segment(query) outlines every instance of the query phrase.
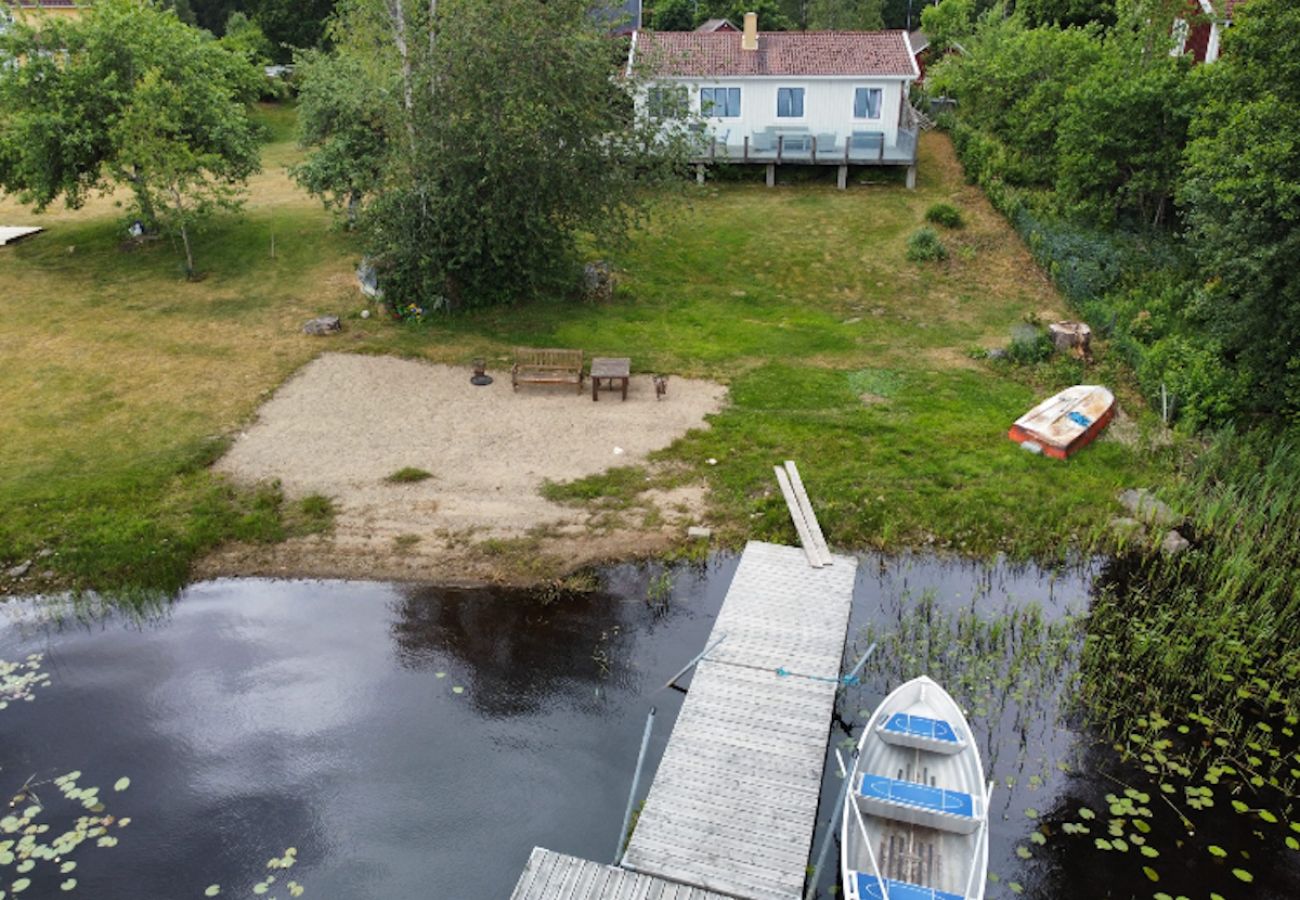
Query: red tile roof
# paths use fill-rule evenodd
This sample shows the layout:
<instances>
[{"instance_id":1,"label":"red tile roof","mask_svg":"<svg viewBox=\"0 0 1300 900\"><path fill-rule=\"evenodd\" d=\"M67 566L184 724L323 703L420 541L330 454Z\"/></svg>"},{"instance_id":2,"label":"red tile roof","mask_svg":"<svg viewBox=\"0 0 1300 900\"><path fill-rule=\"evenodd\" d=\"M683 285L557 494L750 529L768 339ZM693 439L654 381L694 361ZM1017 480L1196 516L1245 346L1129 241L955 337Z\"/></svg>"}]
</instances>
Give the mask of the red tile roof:
<instances>
[{"instance_id":1,"label":"red tile roof","mask_svg":"<svg viewBox=\"0 0 1300 900\"><path fill-rule=\"evenodd\" d=\"M771 76L892 76L915 77L917 73L903 31L883 31L759 32L757 51L742 50L740 32L671 32L643 31L638 34L634 62L650 75L696 77Z\"/></svg>"}]
</instances>

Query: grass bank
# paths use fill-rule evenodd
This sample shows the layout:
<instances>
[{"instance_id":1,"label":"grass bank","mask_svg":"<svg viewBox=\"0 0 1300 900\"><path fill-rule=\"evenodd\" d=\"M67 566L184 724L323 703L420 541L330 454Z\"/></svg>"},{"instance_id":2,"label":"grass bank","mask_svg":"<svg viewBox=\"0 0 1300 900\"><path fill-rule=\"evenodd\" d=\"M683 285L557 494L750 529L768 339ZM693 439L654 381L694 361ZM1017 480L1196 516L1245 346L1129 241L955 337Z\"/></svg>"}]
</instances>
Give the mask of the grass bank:
<instances>
[{"instance_id":1,"label":"grass bank","mask_svg":"<svg viewBox=\"0 0 1300 900\"><path fill-rule=\"evenodd\" d=\"M934 544L980 554L996 549L1052 557L1111 515L1116 489L1160 482L1168 465L1141 441L1108 440L1066 465L1027 456L1002 436L1009 422L1044 393L1085 378L1115 385L1138 433L1152 426L1122 369L1111 365L1102 346L1098 370L1067 363L998 368L970 359L970 348L1000 345L1023 318L1064 315L1061 299L977 189L964 184L946 138L930 134L923 144L919 190L910 193L885 173L866 170L847 193L816 180L771 190L743 179L690 188L682 198L665 199L653 223L614 261L623 273L618 299L603 307L544 302L408 327L354 316L361 304L350 277L358 250L283 173L298 153L289 140L290 112L264 111L272 137L245 216L218 221L197 243L201 282L185 282L176 249L163 242L125 250L120 212L109 198L40 217L0 200L5 224L41 223L48 233L0 252L0 405L6 410L0 453L0 565L35 564L23 581L0 579L2 590L31 590L31 576L49 570L51 583L172 588L182 581L194 557L225 540L268 540L327 526L328 505L289 503L270 485L251 491L222 482L206 468L271 390L323 348L412 355L456 364L484 354L498 367L515 344L568 346L633 357L634 369L716 378L731 385L732 405L705 431L663 451L649 485L703 480L712 488L710 518L725 538L794 539L769 471L774 461L797 458L832 541L844 547ZM940 200L959 207L967 225L943 234L950 256L937 264L906 261L907 238ZM616 478L552 489L586 502L610 502L648 482ZM324 342L300 335L301 322L322 312L349 315L345 336Z\"/></svg>"}]
</instances>

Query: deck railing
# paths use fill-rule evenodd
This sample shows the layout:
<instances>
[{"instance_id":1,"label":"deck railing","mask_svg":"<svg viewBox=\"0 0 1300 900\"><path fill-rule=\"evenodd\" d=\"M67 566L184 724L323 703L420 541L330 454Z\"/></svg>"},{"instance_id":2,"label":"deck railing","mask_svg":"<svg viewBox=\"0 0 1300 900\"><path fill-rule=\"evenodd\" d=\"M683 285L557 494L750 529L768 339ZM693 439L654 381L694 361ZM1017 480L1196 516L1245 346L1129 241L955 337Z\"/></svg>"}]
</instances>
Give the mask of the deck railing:
<instances>
[{"instance_id":1,"label":"deck railing","mask_svg":"<svg viewBox=\"0 0 1300 900\"><path fill-rule=\"evenodd\" d=\"M731 135L702 134L698 137L693 162L759 164L877 165L911 165L916 162L918 130L899 128L895 144L887 145L884 132L860 132L842 137L834 135L819 135L803 132L781 132L763 131L741 136L738 143Z\"/></svg>"}]
</instances>

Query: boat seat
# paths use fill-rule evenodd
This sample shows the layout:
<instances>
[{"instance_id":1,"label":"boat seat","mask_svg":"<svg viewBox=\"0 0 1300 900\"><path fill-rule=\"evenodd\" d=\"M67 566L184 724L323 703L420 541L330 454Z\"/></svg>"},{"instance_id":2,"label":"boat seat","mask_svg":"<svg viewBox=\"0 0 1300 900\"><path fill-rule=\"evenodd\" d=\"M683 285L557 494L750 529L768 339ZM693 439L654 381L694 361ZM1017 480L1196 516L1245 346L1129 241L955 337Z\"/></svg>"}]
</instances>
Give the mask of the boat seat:
<instances>
[{"instance_id":1,"label":"boat seat","mask_svg":"<svg viewBox=\"0 0 1300 900\"><path fill-rule=\"evenodd\" d=\"M883 900L887 893L889 900L966 900L962 895L941 891L937 889L891 879L884 879L884 887L881 886L881 879L874 875L861 872L850 872L851 884L846 887L846 896L851 900Z\"/></svg>"},{"instance_id":2,"label":"boat seat","mask_svg":"<svg viewBox=\"0 0 1300 900\"><path fill-rule=\"evenodd\" d=\"M899 712L892 714L883 714L877 731L881 739L887 743L947 754L957 753L965 747L966 743L949 722L939 719Z\"/></svg>"},{"instance_id":3,"label":"boat seat","mask_svg":"<svg viewBox=\"0 0 1300 900\"><path fill-rule=\"evenodd\" d=\"M977 810L975 798L970 794L864 772L857 786L857 795L860 807L865 811L882 817L961 834L969 834L976 830L981 820L982 810Z\"/></svg>"}]
</instances>

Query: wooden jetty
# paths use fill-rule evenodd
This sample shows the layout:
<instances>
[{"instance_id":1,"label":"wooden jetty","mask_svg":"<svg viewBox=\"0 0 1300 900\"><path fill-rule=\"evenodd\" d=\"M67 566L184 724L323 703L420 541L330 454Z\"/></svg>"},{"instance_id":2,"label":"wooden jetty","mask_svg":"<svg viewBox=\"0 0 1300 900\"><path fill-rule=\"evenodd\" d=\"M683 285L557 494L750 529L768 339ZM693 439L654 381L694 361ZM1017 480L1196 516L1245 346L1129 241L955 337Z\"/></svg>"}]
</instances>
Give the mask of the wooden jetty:
<instances>
[{"instance_id":1,"label":"wooden jetty","mask_svg":"<svg viewBox=\"0 0 1300 900\"><path fill-rule=\"evenodd\" d=\"M714 646L699 664L622 862L626 875L616 877L605 867L536 849L511 900L617 900L649 898L704 900L718 895L745 900L797 900L801 897L812 843L823 769L848 624L857 560L831 555L818 567L802 549L751 541L745 550L706 646ZM558 866L581 871L538 879L544 863L552 874ZM647 876L631 894L625 886L633 876ZM585 867L606 872L603 884Z\"/></svg>"},{"instance_id":2,"label":"wooden jetty","mask_svg":"<svg viewBox=\"0 0 1300 900\"><path fill-rule=\"evenodd\" d=\"M702 889L671 883L615 866L593 862L535 847L512 896L512 900L730 900L722 896Z\"/></svg>"}]
</instances>

